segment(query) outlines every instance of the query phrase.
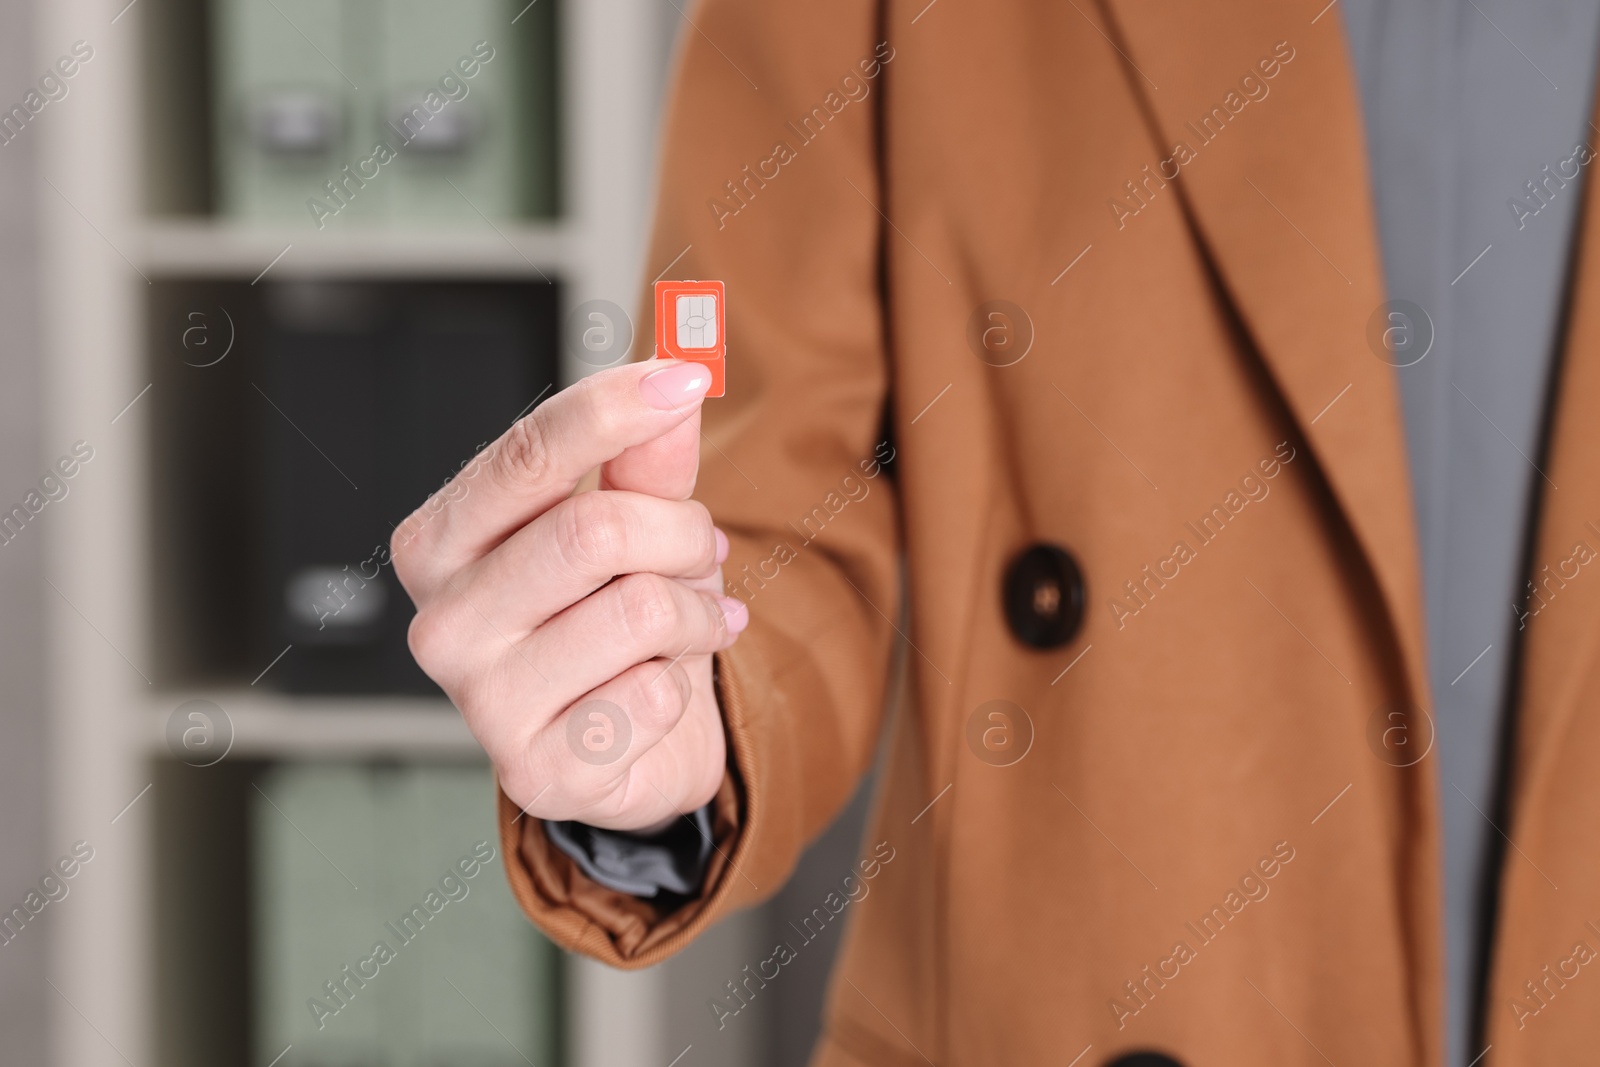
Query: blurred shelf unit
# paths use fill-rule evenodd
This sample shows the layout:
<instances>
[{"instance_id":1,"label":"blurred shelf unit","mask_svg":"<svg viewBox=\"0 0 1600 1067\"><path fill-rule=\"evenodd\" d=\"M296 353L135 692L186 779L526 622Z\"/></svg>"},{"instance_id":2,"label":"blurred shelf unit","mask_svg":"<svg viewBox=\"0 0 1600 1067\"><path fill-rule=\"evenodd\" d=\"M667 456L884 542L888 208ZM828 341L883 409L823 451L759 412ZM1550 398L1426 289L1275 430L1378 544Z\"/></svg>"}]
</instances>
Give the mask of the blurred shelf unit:
<instances>
[{"instance_id":1,"label":"blurred shelf unit","mask_svg":"<svg viewBox=\"0 0 1600 1067\"><path fill-rule=\"evenodd\" d=\"M438 695L409 655L405 637L413 610L389 563L390 540L415 509L456 475L475 476L479 454L513 421L559 387L559 285L529 279L296 277L262 279L162 277L145 287L152 541L150 611L164 640L151 657L151 675L162 687L226 686L287 694ZM434 499L440 508L455 505L453 490Z\"/></svg>"},{"instance_id":2,"label":"blurred shelf unit","mask_svg":"<svg viewBox=\"0 0 1600 1067\"><path fill-rule=\"evenodd\" d=\"M483 833L497 848L486 759L457 712L403 654L407 601L386 565L354 586L340 565L364 567L398 521L523 409L592 368L562 352L562 326L574 306L598 298L631 307L641 280L656 118L679 12L641 0L139 0L30 0L41 57L83 38L96 48L70 102L38 124L41 202L46 448L88 438L98 456L66 506L51 509L47 561L53 839L104 842L106 892L82 891L52 922L52 1042L61 1067L245 1065L537 1063L617 1067L665 1063L662 973L619 974L555 955L513 911L499 867L471 893L500 917L476 929L452 902L472 951L497 952L517 936L532 945L503 991L424 949L365 999L397 1037L499 1021L512 1049L479 1029L441 1046L376 1038L337 1050L302 1037L306 978L359 962L357 942L327 946L294 916L345 888L306 843L337 834L322 812L381 812L387 789L411 812L409 827L385 829L411 866L370 871L402 895L363 900L356 927L403 908ZM174 713L198 701L222 711L230 745L215 766L193 765L173 743ZM401 991L438 969L461 987ZM293 975L294 1002L270 1000L273 974ZM338 833L355 844L369 837L352 817ZM263 945L291 945L301 957L263 956ZM339 1020L344 1037L361 1029L360 1010ZM306 611L304 589L336 597Z\"/></svg>"},{"instance_id":3,"label":"blurred shelf unit","mask_svg":"<svg viewBox=\"0 0 1600 1067\"><path fill-rule=\"evenodd\" d=\"M509 0L339 0L165 0L144 14L144 124L147 131L145 206L150 215L211 215L317 234L361 227L420 227L561 216L565 50L563 12L554 0L522 4Z\"/></svg>"},{"instance_id":4,"label":"blurred shelf unit","mask_svg":"<svg viewBox=\"0 0 1600 1067\"><path fill-rule=\"evenodd\" d=\"M577 257L581 236L566 224L517 222L479 230L446 228L411 231L371 228L324 234L299 235L271 227L207 219L156 220L141 227L131 258L151 277L230 278L380 278L477 276L549 280L565 276Z\"/></svg>"},{"instance_id":5,"label":"blurred shelf unit","mask_svg":"<svg viewBox=\"0 0 1600 1067\"><path fill-rule=\"evenodd\" d=\"M266 1067L433 1067L440 1064L487 1067L561 1063L564 1002L561 955L521 917L504 878L487 767L444 760L265 762L234 754L203 768L164 759L150 770L157 944L156 1063Z\"/></svg>"},{"instance_id":6,"label":"blurred shelf unit","mask_svg":"<svg viewBox=\"0 0 1600 1067\"><path fill-rule=\"evenodd\" d=\"M198 700L225 710L231 743L228 756L252 759L314 760L364 758L397 760L414 759L448 759L485 764L484 754L453 707L443 697L357 697L287 696L245 688L220 687L157 691L146 701L144 742L151 757L170 756L169 731L173 710Z\"/></svg>"}]
</instances>

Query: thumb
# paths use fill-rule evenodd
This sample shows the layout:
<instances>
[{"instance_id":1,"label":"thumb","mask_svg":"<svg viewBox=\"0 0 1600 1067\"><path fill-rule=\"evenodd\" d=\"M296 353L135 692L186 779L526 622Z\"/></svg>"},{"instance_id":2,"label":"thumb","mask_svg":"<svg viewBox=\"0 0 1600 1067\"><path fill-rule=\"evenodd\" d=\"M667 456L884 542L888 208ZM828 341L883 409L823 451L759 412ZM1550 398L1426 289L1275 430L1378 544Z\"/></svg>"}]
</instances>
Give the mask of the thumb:
<instances>
[{"instance_id":1,"label":"thumb","mask_svg":"<svg viewBox=\"0 0 1600 1067\"><path fill-rule=\"evenodd\" d=\"M647 442L628 448L600 468L600 488L644 493L664 499L683 500L692 496L697 477L700 448L701 404L697 403L685 411L681 423Z\"/></svg>"}]
</instances>

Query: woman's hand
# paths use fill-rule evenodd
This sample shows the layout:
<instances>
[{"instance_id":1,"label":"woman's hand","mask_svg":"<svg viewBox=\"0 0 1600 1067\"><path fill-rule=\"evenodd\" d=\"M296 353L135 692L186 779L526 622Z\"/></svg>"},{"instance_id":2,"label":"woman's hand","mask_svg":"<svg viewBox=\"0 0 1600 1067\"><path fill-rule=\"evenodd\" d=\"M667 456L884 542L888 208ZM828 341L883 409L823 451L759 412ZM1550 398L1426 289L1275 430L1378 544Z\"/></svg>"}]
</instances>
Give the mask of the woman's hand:
<instances>
[{"instance_id":1,"label":"woman's hand","mask_svg":"<svg viewBox=\"0 0 1600 1067\"><path fill-rule=\"evenodd\" d=\"M725 772L724 732L712 685L712 653L731 645L749 621L746 606L721 592L727 541L702 505L690 499L698 469L700 410L710 374L693 362L649 361L598 372L556 395L514 425L396 529L391 552L398 578L417 606L408 641L418 663L449 695L489 755L506 794L534 818L579 820L611 829L651 830L703 805L716 793ZM580 478L600 465L600 489L575 493Z\"/></svg>"}]
</instances>

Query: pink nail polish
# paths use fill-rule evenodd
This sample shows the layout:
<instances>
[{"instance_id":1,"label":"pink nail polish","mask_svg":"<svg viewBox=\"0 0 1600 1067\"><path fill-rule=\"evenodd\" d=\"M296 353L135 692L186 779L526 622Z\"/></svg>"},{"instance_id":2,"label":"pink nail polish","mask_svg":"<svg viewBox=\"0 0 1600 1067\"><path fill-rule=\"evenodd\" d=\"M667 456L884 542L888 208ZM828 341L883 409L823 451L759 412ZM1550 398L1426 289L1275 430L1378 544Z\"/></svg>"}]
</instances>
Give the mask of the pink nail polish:
<instances>
[{"instance_id":1,"label":"pink nail polish","mask_svg":"<svg viewBox=\"0 0 1600 1067\"><path fill-rule=\"evenodd\" d=\"M641 380L640 387L642 396L649 405L660 410L674 410L694 403L702 399L710 389L712 383L711 374L707 368L696 363L684 362L650 374Z\"/></svg>"},{"instance_id":2,"label":"pink nail polish","mask_svg":"<svg viewBox=\"0 0 1600 1067\"><path fill-rule=\"evenodd\" d=\"M746 628L749 622L748 607L736 597L721 597L718 602L722 610L727 629L730 634L738 634Z\"/></svg>"},{"instance_id":3,"label":"pink nail polish","mask_svg":"<svg viewBox=\"0 0 1600 1067\"><path fill-rule=\"evenodd\" d=\"M718 528L714 527L715 551L715 562L720 565L729 557L730 545L726 534Z\"/></svg>"}]
</instances>

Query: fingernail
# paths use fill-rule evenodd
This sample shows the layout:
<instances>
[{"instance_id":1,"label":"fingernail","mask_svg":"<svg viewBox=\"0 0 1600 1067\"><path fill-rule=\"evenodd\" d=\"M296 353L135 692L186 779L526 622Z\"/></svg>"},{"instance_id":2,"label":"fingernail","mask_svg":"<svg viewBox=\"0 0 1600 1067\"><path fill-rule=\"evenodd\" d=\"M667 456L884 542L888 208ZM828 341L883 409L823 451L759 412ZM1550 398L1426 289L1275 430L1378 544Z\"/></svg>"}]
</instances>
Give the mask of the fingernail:
<instances>
[{"instance_id":1,"label":"fingernail","mask_svg":"<svg viewBox=\"0 0 1600 1067\"><path fill-rule=\"evenodd\" d=\"M711 387L711 375L709 369L695 362L684 362L650 374L641 380L641 392L645 401L653 407L662 410L673 410L702 399Z\"/></svg>"},{"instance_id":2,"label":"fingernail","mask_svg":"<svg viewBox=\"0 0 1600 1067\"><path fill-rule=\"evenodd\" d=\"M749 620L748 608L742 601L734 597L719 597L718 601L724 617L726 627L730 634L737 634L741 632L747 627Z\"/></svg>"},{"instance_id":3,"label":"fingernail","mask_svg":"<svg viewBox=\"0 0 1600 1067\"><path fill-rule=\"evenodd\" d=\"M720 564L725 562L729 555L730 549L729 539L725 533L718 528L714 527L715 551L715 563Z\"/></svg>"}]
</instances>

